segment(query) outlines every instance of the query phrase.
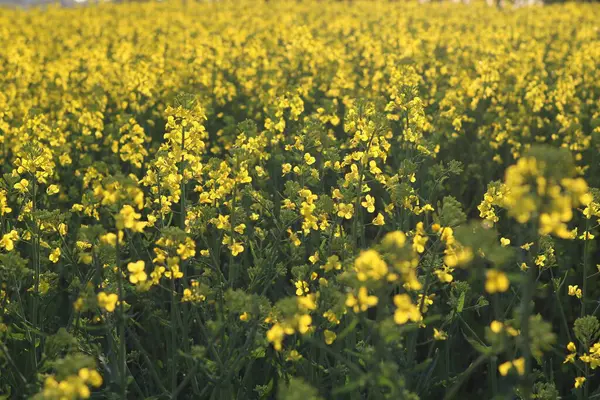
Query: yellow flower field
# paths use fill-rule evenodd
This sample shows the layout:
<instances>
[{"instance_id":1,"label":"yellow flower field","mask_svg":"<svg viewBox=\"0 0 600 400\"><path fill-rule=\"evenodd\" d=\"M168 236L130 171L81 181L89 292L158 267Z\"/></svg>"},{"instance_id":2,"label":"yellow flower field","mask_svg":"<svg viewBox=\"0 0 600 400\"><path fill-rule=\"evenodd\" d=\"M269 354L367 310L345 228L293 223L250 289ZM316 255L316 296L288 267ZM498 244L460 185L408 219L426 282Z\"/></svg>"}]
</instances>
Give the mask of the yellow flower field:
<instances>
[{"instance_id":1,"label":"yellow flower field","mask_svg":"<svg viewBox=\"0 0 600 400\"><path fill-rule=\"evenodd\" d=\"M600 4L565 4L501 10L476 2L469 5L382 1L169 2L104 4L78 8L0 9L0 389L0 399L470 399L591 399L600 397L600 353L598 228L600 221Z\"/></svg>"}]
</instances>

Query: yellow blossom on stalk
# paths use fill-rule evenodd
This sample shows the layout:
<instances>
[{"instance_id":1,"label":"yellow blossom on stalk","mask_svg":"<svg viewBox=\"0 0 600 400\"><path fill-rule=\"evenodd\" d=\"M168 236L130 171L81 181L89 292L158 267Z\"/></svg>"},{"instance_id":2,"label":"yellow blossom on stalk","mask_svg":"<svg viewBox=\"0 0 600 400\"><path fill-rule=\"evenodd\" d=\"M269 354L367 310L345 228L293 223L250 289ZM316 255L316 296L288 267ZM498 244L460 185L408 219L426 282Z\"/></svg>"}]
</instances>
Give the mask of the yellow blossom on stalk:
<instances>
[{"instance_id":1,"label":"yellow blossom on stalk","mask_svg":"<svg viewBox=\"0 0 600 400\"><path fill-rule=\"evenodd\" d=\"M445 283L449 283L453 281L453 277L451 274L454 270L453 268L449 268L449 267L445 265L440 269L434 270L434 273L440 281L441 282Z\"/></svg>"},{"instance_id":2,"label":"yellow blossom on stalk","mask_svg":"<svg viewBox=\"0 0 600 400\"><path fill-rule=\"evenodd\" d=\"M316 160L315 157L311 156L310 153L305 153L304 156L304 160L307 165L309 165L309 166L314 164Z\"/></svg>"},{"instance_id":3,"label":"yellow blossom on stalk","mask_svg":"<svg viewBox=\"0 0 600 400\"><path fill-rule=\"evenodd\" d=\"M20 179L22 180L15 184L14 183L14 188L19 192L23 194L28 192L29 181L26 179Z\"/></svg>"},{"instance_id":4,"label":"yellow blossom on stalk","mask_svg":"<svg viewBox=\"0 0 600 400\"><path fill-rule=\"evenodd\" d=\"M491 331L495 333L499 333L503 330L504 326L502 323L496 320L494 320L490 325L490 327Z\"/></svg>"},{"instance_id":5,"label":"yellow blossom on stalk","mask_svg":"<svg viewBox=\"0 0 600 400\"><path fill-rule=\"evenodd\" d=\"M246 225L244 224L238 224L234 229L234 231L240 234L244 234L245 228L246 230Z\"/></svg>"},{"instance_id":6,"label":"yellow blossom on stalk","mask_svg":"<svg viewBox=\"0 0 600 400\"><path fill-rule=\"evenodd\" d=\"M116 225L119 230L125 229L129 229L135 232L143 232L143 230L147 224L146 222L139 221L141 214L137 213L131 205L125 205L116 217Z\"/></svg>"},{"instance_id":7,"label":"yellow blossom on stalk","mask_svg":"<svg viewBox=\"0 0 600 400\"><path fill-rule=\"evenodd\" d=\"M521 357L512 361L508 361L499 365L498 369L500 373L502 376L506 376L512 368L516 368L515 369L519 375L524 375L525 371L525 359Z\"/></svg>"},{"instance_id":8,"label":"yellow blossom on stalk","mask_svg":"<svg viewBox=\"0 0 600 400\"><path fill-rule=\"evenodd\" d=\"M372 220L372 224L376 226L383 226L385 223L385 219L383 215L384 214L378 213L376 217Z\"/></svg>"},{"instance_id":9,"label":"yellow blossom on stalk","mask_svg":"<svg viewBox=\"0 0 600 400\"><path fill-rule=\"evenodd\" d=\"M353 309L356 314L360 311L365 311L369 308L375 306L378 302L378 297L371 295L369 295L366 287L360 287L357 296L355 296L351 293L347 296L345 304L348 307L354 308Z\"/></svg>"},{"instance_id":10,"label":"yellow blossom on stalk","mask_svg":"<svg viewBox=\"0 0 600 400\"><path fill-rule=\"evenodd\" d=\"M334 270L339 270L343 267L337 255L333 255L327 258L327 262L321 268L327 272Z\"/></svg>"},{"instance_id":11,"label":"yellow blossom on stalk","mask_svg":"<svg viewBox=\"0 0 600 400\"><path fill-rule=\"evenodd\" d=\"M104 309L108 312L114 312L116 305L118 301L118 295L116 294L108 294L104 292L99 292L97 295L98 306Z\"/></svg>"},{"instance_id":12,"label":"yellow blossom on stalk","mask_svg":"<svg viewBox=\"0 0 600 400\"><path fill-rule=\"evenodd\" d=\"M4 215L8 213L12 212L12 207L11 209L8 205L8 200L6 195L6 191L0 188L0 216Z\"/></svg>"},{"instance_id":13,"label":"yellow blossom on stalk","mask_svg":"<svg viewBox=\"0 0 600 400\"><path fill-rule=\"evenodd\" d=\"M510 239L505 238L501 238L500 240L501 244L502 247L506 247L510 245L511 242Z\"/></svg>"},{"instance_id":14,"label":"yellow blossom on stalk","mask_svg":"<svg viewBox=\"0 0 600 400\"><path fill-rule=\"evenodd\" d=\"M569 363L573 363L575 362L575 358L577 354L575 353L571 353L566 356L564 362L563 360L563 364Z\"/></svg>"},{"instance_id":15,"label":"yellow blossom on stalk","mask_svg":"<svg viewBox=\"0 0 600 400\"><path fill-rule=\"evenodd\" d=\"M530 243L526 243L519 247L522 249L528 251L532 247L534 243L532 242L528 242Z\"/></svg>"},{"instance_id":16,"label":"yellow blossom on stalk","mask_svg":"<svg viewBox=\"0 0 600 400\"><path fill-rule=\"evenodd\" d=\"M132 262L127 265L127 268L130 273L129 279L131 283L135 284L145 282L147 278L147 274L145 272L145 262L142 260L136 262Z\"/></svg>"},{"instance_id":17,"label":"yellow blossom on stalk","mask_svg":"<svg viewBox=\"0 0 600 400\"><path fill-rule=\"evenodd\" d=\"M422 222L418 222L416 227L416 231L413 240L413 248L416 252L420 254L424 252L425 250L425 244L427 243L428 239Z\"/></svg>"},{"instance_id":18,"label":"yellow blossom on stalk","mask_svg":"<svg viewBox=\"0 0 600 400\"><path fill-rule=\"evenodd\" d=\"M388 272L388 267L385 261L381 258L379 253L375 250L369 249L361 252L355 261L354 266L354 270L356 271L359 281L365 281L369 279L376 280L384 278Z\"/></svg>"},{"instance_id":19,"label":"yellow blossom on stalk","mask_svg":"<svg viewBox=\"0 0 600 400\"><path fill-rule=\"evenodd\" d=\"M422 316L420 311L418 305L413 304L411 299L408 294L402 294L398 295L395 295L393 300L396 307L394 314L394 319L395 323L401 325L407 323L408 321L417 322L422 321Z\"/></svg>"},{"instance_id":20,"label":"yellow blossom on stalk","mask_svg":"<svg viewBox=\"0 0 600 400\"><path fill-rule=\"evenodd\" d=\"M49 258L52 263L56 263L59 261L61 254L61 250L60 248L56 248L50 253Z\"/></svg>"},{"instance_id":21,"label":"yellow blossom on stalk","mask_svg":"<svg viewBox=\"0 0 600 400\"><path fill-rule=\"evenodd\" d=\"M324 332L325 342L327 345L332 345L335 340L337 336L336 333L329 330L325 330Z\"/></svg>"},{"instance_id":22,"label":"yellow blossom on stalk","mask_svg":"<svg viewBox=\"0 0 600 400\"><path fill-rule=\"evenodd\" d=\"M367 194L361 204L364 208L366 208L369 213L373 213L375 210L375 199L371 196L368 194Z\"/></svg>"},{"instance_id":23,"label":"yellow blossom on stalk","mask_svg":"<svg viewBox=\"0 0 600 400\"><path fill-rule=\"evenodd\" d=\"M49 186L48 186L46 190L46 193L51 196L52 195L59 193L60 190L59 189L58 185L53 184Z\"/></svg>"},{"instance_id":24,"label":"yellow blossom on stalk","mask_svg":"<svg viewBox=\"0 0 600 400\"><path fill-rule=\"evenodd\" d=\"M64 380L58 381L52 376L48 376L45 380L42 390L36 399L40 396L44 399L88 399L91 395L90 386L96 388L100 387L103 382L102 378L97 371L86 368L82 368L76 374L67 376Z\"/></svg>"},{"instance_id":25,"label":"yellow blossom on stalk","mask_svg":"<svg viewBox=\"0 0 600 400\"><path fill-rule=\"evenodd\" d=\"M289 361L296 362L302 359L302 355L296 350L291 350L286 357L286 361Z\"/></svg>"},{"instance_id":26,"label":"yellow blossom on stalk","mask_svg":"<svg viewBox=\"0 0 600 400\"><path fill-rule=\"evenodd\" d=\"M295 247L297 247L301 245L301 242L298 237L296 233L294 232L289 228L288 227L287 231L290 240Z\"/></svg>"},{"instance_id":27,"label":"yellow blossom on stalk","mask_svg":"<svg viewBox=\"0 0 600 400\"><path fill-rule=\"evenodd\" d=\"M569 162L570 155L562 153L558 150L550 149L544 149L544 155L522 157L513 165L507 168L505 176L505 182L509 192L503 199L503 206L508 209L509 215L513 216L519 223L527 223L535 214L538 224L539 234L543 235L552 234L564 239L573 238L566 225L573 217L572 209L581 204L589 204L593 198L588 192L588 186L584 179L571 177L572 173L566 163L561 170L562 177L557 176L557 172L552 170L555 166L549 166L544 157L561 157L565 163Z\"/></svg>"},{"instance_id":28,"label":"yellow blossom on stalk","mask_svg":"<svg viewBox=\"0 0 600 400\"><path fill-rule=\"evenodd\" d=\"M295 283L296 291L296 295L298 296L302 296L307 293L309 292L309 290L308 283L305 281L296 281Z\"/></svg>"},{"instance_id":29,"label":"yellow blossom on stalk","mask_svg":"<svg viewBox=\"0 0 600 400\"><path fill-rule=\"evenodd\" d=\"M545 266L546 256L544 255L538 255L534 261L537 266L541 267Z\"/></svg>"},{"instance_id":30,"label":"yellow blossom on stalk","mask_svg":"<svg viewBox=\"0 0 600 400\"><path fill-rule=\"evenodd\" d=\"M286 329L280 323L276 323L267 331L266 336L268 341L272 343L275 350L280 351L282 348L282 342L285 337L286 333ZM290 329L289 335L293 333L293 330Z\"/></svg>"},{"instance_id":31,"label":"yellow blossom on stalk","mask_svg":"<svg viewBox=\"0 0 600 400\"><path fill-rule=\"evenodd\" d=\"M16 230L12 230L8 233L4 234L0 240L0 247L5 249L7 251L12 251L14 248L14 242L18 240L19 238L18 232Z\"/></svg>"},{"instance_id":32,"label":"yellow blossom on stalk","mask_svg":"<svg viewBox=\"0 0 600 400\"><path fill-rule=\"evenodd\" d=\"M582 291L579 287L578 289L578 285L569 285L568 288L568 295L576 297L580 299L582 298Z\"/></svg>"},{"instance_id":33,"label":"yellow blossom on stalk","mask_svg":"<svg viewBox=\"0 0 600 400\"><path fill-rule=\"evenodd\" d=\"M506 275L502 271L491 269L486 272L486 277L485 288L486 292L491 294L499 292L504 292L508 290L510 283Z\"/></svg>"},{"instance_id":34,"label":"yellow blossom on stalk","mask_svg":"<svg viewBox=\"0 0 600 400\"><path fill-rule=\"evenodd\" d=\"M600 343L596 343L589 349L589 353L586 353L579 357L581 361L587 364L589 364L592 369L596 369L600 364Z\"/></svg>"},{"instance_id":35,"label":"yellow blossom on stalk","mask_svg":"<svg viewBox=\"0 0 600 400\"><path fill-rule=\"evenodd\" d=\"M244 248L241 243L234 241L229 245L229 247L231 252L233 256L237 256L238 255L244 251Z\"/></svg>"},{"instance_id":36,"label":"yellow blossom on stalk","mask_svg":"<svg viewBox=\"0 0 600 400\"><path fill-rule=\"evenodd\" d=\"M353 204L349 204L341 203L338 206L338 210L337 214L339 218L340 217L347 219L351 219L353 215L354 211L354 207Z\"/></svg>"},{"instance_id":37,"label":"yellow blossom on stalk","mask_svg":"<svg viewBox=\"0 0 600 400\"><path fill-rule=\"evenodd\" d=\"M437 330L439 329L434 328L434 336L433 334L434 339L439 341L443 341L448 339L448 337L447 333L442 330Z\"/></svg>"},{"instance_id":38,"label":"yellow blossom on stalk","mask_svg":"<svg viewBox=\"0 0 600 400\"><path fill-rule=\"evenodd\" d=\"M575 379L574 388L576 389L581 387L585 383L586 379L585 377L576 377Z\"/></svg>"},{"instance_id":39,"label":"yellow blossom on stalk","mask_svg":"<svg viewBox=\"0 0 600 400\"><path fill-rule=\"evenodd\" d=\"M191 257L195 256L196 252L195 249L195 245L194 241L190 238L186 236L185 242L179 244L177 249L177 253L181 258L182 260L186 260Z\"/></svg>"},{"instance_id":40,"label":"yellow blossom on stalk","mask_svg":"<svg viewBox=\"0 0 600 400\"><path fill-rule=\"evenodd\" d=\"M288 163L284 163L283 165L282 163L282 176L284 176L292 171L292 165Z\"/></svg>"}]
</instances>

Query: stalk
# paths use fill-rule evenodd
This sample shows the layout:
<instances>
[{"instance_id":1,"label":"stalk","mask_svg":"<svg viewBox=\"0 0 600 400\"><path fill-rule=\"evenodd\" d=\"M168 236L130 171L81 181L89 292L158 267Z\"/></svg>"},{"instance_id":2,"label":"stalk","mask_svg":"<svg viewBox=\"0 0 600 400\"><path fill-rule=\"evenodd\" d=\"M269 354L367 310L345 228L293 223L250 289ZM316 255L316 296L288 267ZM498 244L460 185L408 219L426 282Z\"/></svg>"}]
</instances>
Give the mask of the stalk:
<instances>
[{"instance_id":1,"label":"stalk","mask_svg":"<svg viewBox=\"0 0 600 400\"><path fill-rule=\"evenodd\" d=\"M117 231L116 246L116 255L117 277L118 286L119 306L118 328L119 332L119 364L120 380L121 398L126 400L127 390L127 377L126 354L125 327L124 296L123 281L122 272L120 266L120 250L119 231Z\"/></svg>"},{"instance_id":2,"label":"stalk","mask_svg":"<svg viewBox=\"0 0 600 400\"><path fill-rule=\"evenodd\" d=\"M174 277L175 276L171 275L171 317L171 350L170 348L171 353L169 361L171 365L171 389L174 394L172 398L176 399L177 377L177 356L176 352L177 346L177 335L178 327L176 315L178 311L177 306L176 291Z\"/></svg>"},{"instance_id":3,"label":"stalk","mask_svg":"<svg viewBox=\"0 0 600 400\"><path fill-rule=\"evenodd\" d=\"M586 219L585 239L584 248L583 272L582 294L580 315L581 317L585 316L586 306L585 300L587 292L587 283L589 252L589 238L588 238L590 226L590 219Z\"/></svg>"},{"instance_id":4,"label":"stalk","mask_svg":"<svg viewBox=\"0 0 600 400\"><path fill-rule=\"evenodd\" d=\"M38 310L39 306L38 302L39 298L40 269L39 246L39 239L38 224L34 215L37 209L37 185L35 175L32 176L33 186L32 213L34 229L32 240L32 258L34 273L34 289L32 305L32 319L31 323L33 328L32 355L32 365L35 371L37 371L38 362L37 357L37 348L36 343L38 338L37 331L39 330L38 325Z\"/></svg>"},{"instance_id":5,"label":"stalk","mask_svg":"<svg viewBox=\"0 0 600 400\"><path fill-rule=\"evenodd\" d=\"M532 359L530 337L530 317L532 310L531 304L533 297L535 287L537 268L533 261L526 275L522 290L521 313L521 340L520 344L522 355L525 361L525 372L522 379L522 388L523 398L527 400L531 398L531 392L532 382L530 374L532 367ZM537 253L539 248L539 243L537 224L533 224L533 229L536 239L532 254L534 258Z\"/></svg>"}]
</instances>

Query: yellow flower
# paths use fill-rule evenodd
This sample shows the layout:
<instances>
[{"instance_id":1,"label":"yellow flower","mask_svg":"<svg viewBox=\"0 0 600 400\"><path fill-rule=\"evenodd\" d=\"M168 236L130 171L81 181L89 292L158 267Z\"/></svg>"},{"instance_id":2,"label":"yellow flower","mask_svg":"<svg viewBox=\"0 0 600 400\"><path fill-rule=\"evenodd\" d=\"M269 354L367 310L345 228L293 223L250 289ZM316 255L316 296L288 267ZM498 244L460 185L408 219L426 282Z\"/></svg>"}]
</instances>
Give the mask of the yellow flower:
<instances>
[{"instance_id":1,"label":"yellow flower","mask_svg":"<svg viewBox=\"0 0 600 400\"><path fill-rule=\"evenodd\" d=\"M294 362L298 361L302 359L302 355L296 350L291 350L286 357L286 361L290 361Z\"/></svg>"},{"instance_id":2,"label":"yellow flower","mask_svg":"<svg viewBox=\"0 0 600 400\"><path fill-rule=\"evenodd\" d=\"M525 372L525 362L524 358L520 358L512 361L508 361L503 363L499 365L498 369L500 373L502 376L506 376L513 366L519 375L523 375Z\"/></svg>"},{"instance_id":3,"label":"yellow flower","mask_svg":"<svg viewBox=\"0 0 600 400\"><path fill-rule=\"evenodd\" d=\"M278 323L276 323L267 331L266 335L268 341L272 343L275 350L280 351L282 348L282 343L285 336L285 331L283 327Z\"/></svg>"},{"instance_id":4,"label":"yellow flower","mask_svg":"<svg viewBox=\"0 0 600 400\"><path fill-rule=\"evenodd\" d=\"M345 303L347 307L352 307L354 312L365 311L369 308L375 306L378 302L378 298L372 295L368 295L367 287L360 287L358 292L358 296L355 297L354 295L350 293L347 298Z\"/></svg>"},{"instance_id":5,"label":"yellow flower","mask_svg":"<svg viewBox=\"0 0 600 400\"><path fill-rule=\"evenodd\" d=\"M435 340L437 340L442 341L447 340L448 336L447 333L442 330L437 330L435 327L434 329L434 334L433 336Z\"/></svg>"},{"instance_id":6,"label":"yellow flower","mask_svg":"<svg viewBox=\"0 0 600 400\"><path fill-rule=\"evenodd\" d=\"M304 334L308 332L310 328L310 326L312 322L312 318L311 316L307 314L302 314L304 315L297 315L295 319L298 328L297 329L299 333Z\"/></svg>"},{"instance_id":7,"label":"yellow flower","mask_svg":"<svg viewBox=\"0 0 600 400\"><path fill-rule=\"evenodd\" d=\"M418 306L412 303L411 297L407 294L394 295L394 303L397 307L394 313L394 320L397 324L401 325L407 323L410 319L410 321L417 322L422 319L421 313Z\"/></svg>"},{"instance_id":8,"label":"yellow flower","mask_svg":"<svg viewBox=\"0 0 600 400\"><path fill-rule=\"evenodd\" d=\"M574 388L580 388L585 383L586 379L585 377L576 377L575 379Z\"/></svg>"},{"instance_id":9,"label":"yellow flower","mask_svg":"<svg viewBox=\"0 0 600 400\"><path fill-rule=\"evenodd\" d=\"M324 332L325 342L327 345L331 345L335 340L337 336L336 333L329 330L325 330Z\"/></svg>"},{"instance_id":10,"label":"yellow flower","mask_svg":"<svg viewBox=\"0 0 600 400\"><path fill-rule=\"evenodd\" d=\"M127 266L127 268L130 273L129 279L131 283L136 284L141 282L145 282L147 278L147 274L145 272L145 262L142 260L130 263Z\"/></svg>"},{"instance_id":11,"label":"yellow flower","mask_svg":"<svg viewBox=\"0 0 600 400\"><path fill-rule=\"evenodd\" d=\"M135 232L143 232L143 228L144 229L148 223L139 221L141 214L137 213L131 205L125 205L116 217L116 225L119 230L125 229L129 229Z\"/></svg>"},{"instance_id":12,"label":"yellow flower","mask_svg":"<svg viewBox=\"0 0 600 400\"><path fill-rule=\"evenodd\" d=\"M519 265L520 270L524 272L528 270L529 267L528 267L526 263L525 264L524 262Z\"/></svg>"},{"instance_id":13,"label":"yellow flower","mask_svg":"<svg viewBox=\"0 0 600 400\"><path fill-rule=\"evenodd\" d=\"M571 353L566 356L564 362L563 360L563 364L570 363L574 363L575 361L576 353Z\"/></svg>"},{"instance_id":14,"label":"yellow flower","mask_svg":"<svg viewBox=\"0 0 600 400\"><path fill-rule=\"evenodd\" d=\"M333 255L329 257L328 257L327 261L321 268L327 272L334 270L340 270L342 266L338 256L337 255Z\"/></svg>"},{"instance_id":15,"label":"yellow flower","mask_svg":"<svg viewBox=\"0 0 600 400\"><path fill-rule=\"evenodd\" d=\"M530 243L526 243L519 247L522 249L526 250L526 251L530 250L530 249L533 245L534 243L532 242L528 242Z\"/></svg>"},{"instance_id":16,"label":"yellow flower","mask_svg":"<svg viewBox=\"0 0 600 400\"><path fill-rule=\"evenodd\" d=\"M12 230L8 233L3 235L1 240L0 238L0 247L4 248L7 251L12 251L14 248L14 242L18 240L19 238L18 232L16 230Z\"/></svg>"},{"instance_id":17,"label":"yellow flower","mask_svg":"<svg viewBox=\"0 0 600 400\"><path fill-rule=\"evenodd\" d=\"M302 296L310 291L308 285L309 284L305 281L296 281L295 283L296 291L296 295L298 296Z\"/></svg>"},{"instance_id":18,"label":"yellow flower","mask_svg":"<svg viewBox=\"0 0 600 400\"><path fill-rule=\"evenodd\" d=\"M366 208L369 213L373 213L375 210L375 199L371 196L368 193L365 197L365 200L361 202L361 205L365 208Z\"/></svg>"},{"instance_id":19,"label":"yellow flower","mask_svg":"<svg viewBox=\"0 0 600 400\"><path fill-rule=\"evenodd\" d=\"M503 247L505 247L509 246L511 242L510 239L508 239L503 237L500 240L502 248Z\"/></svg>"},{"instance_id":20,"label":"yellow flower","mask_svg":"<svg viewBox=\"0 0 600 400\"><path fill-rule=\"evenodd\" d=\"M311 156L310 153L305 153L304 156L304 160L306 164L310 166L310 165L314 164L316 160L315 157Z\"/></svg>"},{"instance_id":21,"label":"yellow flower","mask_svg":"<svg viewBox=\"0 0 600 400\"><path fill-rule=\"evenodd\" d=\"M15 189L21 193L25 193L28 192L29 181L26 179L21 179L21 181L15 184L14 187Z\"/></svg>"},{"instance_id":22,"label":"yellow flower","mask_svg":"<svg viewBox=\"0 0 600 400\"><path fill-rule=\"evenodd\" d=\"M290 240L295 247L299 247L301 244L301 242L296 233L291 230L291 228L288 228L287 231Z\"/></svg>"},{"instance_id":23,"label":"yellow flower","mask_svg":"<svg viewBox=\"0 0 600 400\"><path fill-rule=\"evenodd\" d=\"M388 272L388 266L376 250L371 249L364 251L362 251L356 259L354 265L354 269L357 274L358 281L365 281L369 279L375 280L379 280L385 277Z\"/></svg>"},{"instance_id":24,"label":"yellow flower","mask_svg":"<svg viewBox=\"0 0 600 400\"><path fill-rule=\"evenodd\" d=\"M385 224L385 220L383 215L380 213L378 213L376 217L372 220L373 225L379 226L383 226Z\"/></svg>"},{"instance_id":25,"label":"yellow flower","mask_svg":"<svg viewBox=\"0 0 600 400\"><path fill-rule=\"evenodd\" d=\"M578 288L578 285L569 285L568 288L568 295L570 296L574 296L580 299L582 298L582 290Z\"/></svg>"},{"instance_id":26,"label":"yellow flower","mask_svg":"<svg viewBox=\"0 0 600 400\"><path fill-rule=\"evenodd\" d=\"M351 204L340 203L338 206L338 210L337 215L346 219L351 219L353 215L354 210L354 206Z\"/></svg>"},{"instance_id":27,"label":"yellow flower","mask_svg":"<svg viewBox=\"0 0 600 400\"><path fill-rule=\"evenodd\" d=\"M545 255L538 255L535 260L535 264L538 266L542 267L545 265L546 257Z\"/></svg>"},{"instance_id":28,"label":"yellow flower","mask_svg":"<svg viewBox=\"0 0 600 400\"><path fill-rule=\"evenodd\" d=\"M576 346L573 342L569 342L567 346L566 346L568 351L572 352L576 352Z\"/></svg>"},{"instance_id":29,"label":"yellow flower","mask_svg":"<svg viewBox=\"0 0 600 400\"><path fill-rule=\"evenodd\" d=\"M292 165L288 163L284 163L282 166L282 175L284 176L289 173L290 173L292 169Z\"/></svg>"},{"instance_id":30,"label":"yellow flower","mask_svg":"<svg viewBox=\"0 0 600 400\"><path fill-rule=\"evenodd\" d=\"M499 292L504 292L508 290L510 283L506 275L501 271L493 269L487 271L486 276L485 291L491 294Z\"/></svg>"},{"instance_id":31,"label":"yellow flower","mask_svg":"<svg viewBox=\"0 0 600 400\"><path fill-rule=\"evenodd\" d=\"M513 360L513 365L517 371L519 375L524 375L525 371L525 359L523 357Z\"/></svg>"},{"instance_id":32,"label":"yellow flower","mask_svg":"<svg viewBox=\"0 0 600 400\"><path fill-rule=\"evenodd\" d=\"M50 253L49 258L52 263L56 263L59 261L61 253L61 249L60 248L56 248Z\"/></svg>"},{"instance_id":33,"label":"yellow flower","mask_svg":"<svg viewBox=\"0 0 600 400\"><path fill-rule=\"evenodd\" d=\"M494 320L490 325L490 329L495 333L500 333L502 330L504 326L503 323L496 320Z\"/></svg>"},{"instance_id":34,"label":"yellow flower","mask_svg":"<svg viewBox=\"0 0 600 400\"><path fill-rule=\"evenodd\" d=\"M116 294L108 294L104 292L99 292L97 295L98 306L104 309L108 312L114 312L116 305L118 301L118 295Z\"/></svg>"},{"instance_id":35,"label":"yellow flower","mask_svg":"<svg viewBox=\"0 0 600 400\"><path fill-rule=\"evenodd\" d=\"M51 196L52 195L59 193L60 190L59 189L58 185L53 184L49 186L48 186L46 190L46 193Z\"/></svg>"},{"instance_id":36,"label":"yellow flower","mask_svg":"<svg viewBox=\"0 0 600 400\"><path fill-rule=\"evenodd\" d=\"M217 217L215 225L216 225L217 229L225 230L229 230L231 226L229 220L229 215L224 216L219 214Z\"/></svg>"},{"instance_id":37,"label":"yellow flower","mask_svg":"<svg viewBox=\"0 0 600 400\"><path fill-rule=\"evenodd\" d=\"M233 243L229 245L229 248L233 256L237 256L238 255L244 251L244 246L239 242L233 241Z\"/></svg>"},{"instance_id":38,"label":"yellow flower","mask_svg":"<svg viewBox=\"0 0 600 400\"><path fill-rule=\"evenodd\" d=\"M434 273L440 281L441 282L445 283L449 283L453 281L453 277L451 274L452 271L453 273L453 269L448 267L444 265L442 269L438 269L434 271Z\"/></svg>"},{"instance_id":39,"label":"yellow flower","mask_svg":"<svg viewBox=\"0 0 600 400\"><path fill-rule=\"evenodd\" d=\"M185 242L179 244L177 249L177 253L181 258L182 260L186 260L192 257L196 254L194 241L191 238L187 237L186 239L185 237Z\"/></svg>"}]
</instances>

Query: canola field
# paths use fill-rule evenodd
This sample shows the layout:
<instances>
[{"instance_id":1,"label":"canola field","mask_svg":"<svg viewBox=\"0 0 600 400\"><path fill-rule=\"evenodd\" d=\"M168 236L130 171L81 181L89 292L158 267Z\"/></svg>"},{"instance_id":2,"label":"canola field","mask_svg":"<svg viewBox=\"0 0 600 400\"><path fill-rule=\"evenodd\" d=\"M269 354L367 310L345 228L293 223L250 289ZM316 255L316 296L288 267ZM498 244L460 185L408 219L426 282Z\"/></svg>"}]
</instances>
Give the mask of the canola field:
<instances>
[{"instance_id":1,"label":"canola field","mask_svg":"<svg viewBox=\"0 0 600 400\"><path fill-rule=\"evenodd\" d=\"M598 241L600 218L600 4L568 4L501 10L476 2L469 5L371 1L172 2L101 5L69 9L0 9L0 399L304 399L591 399L600 397L600 302Z\"/></svg>"}]
</instances>

